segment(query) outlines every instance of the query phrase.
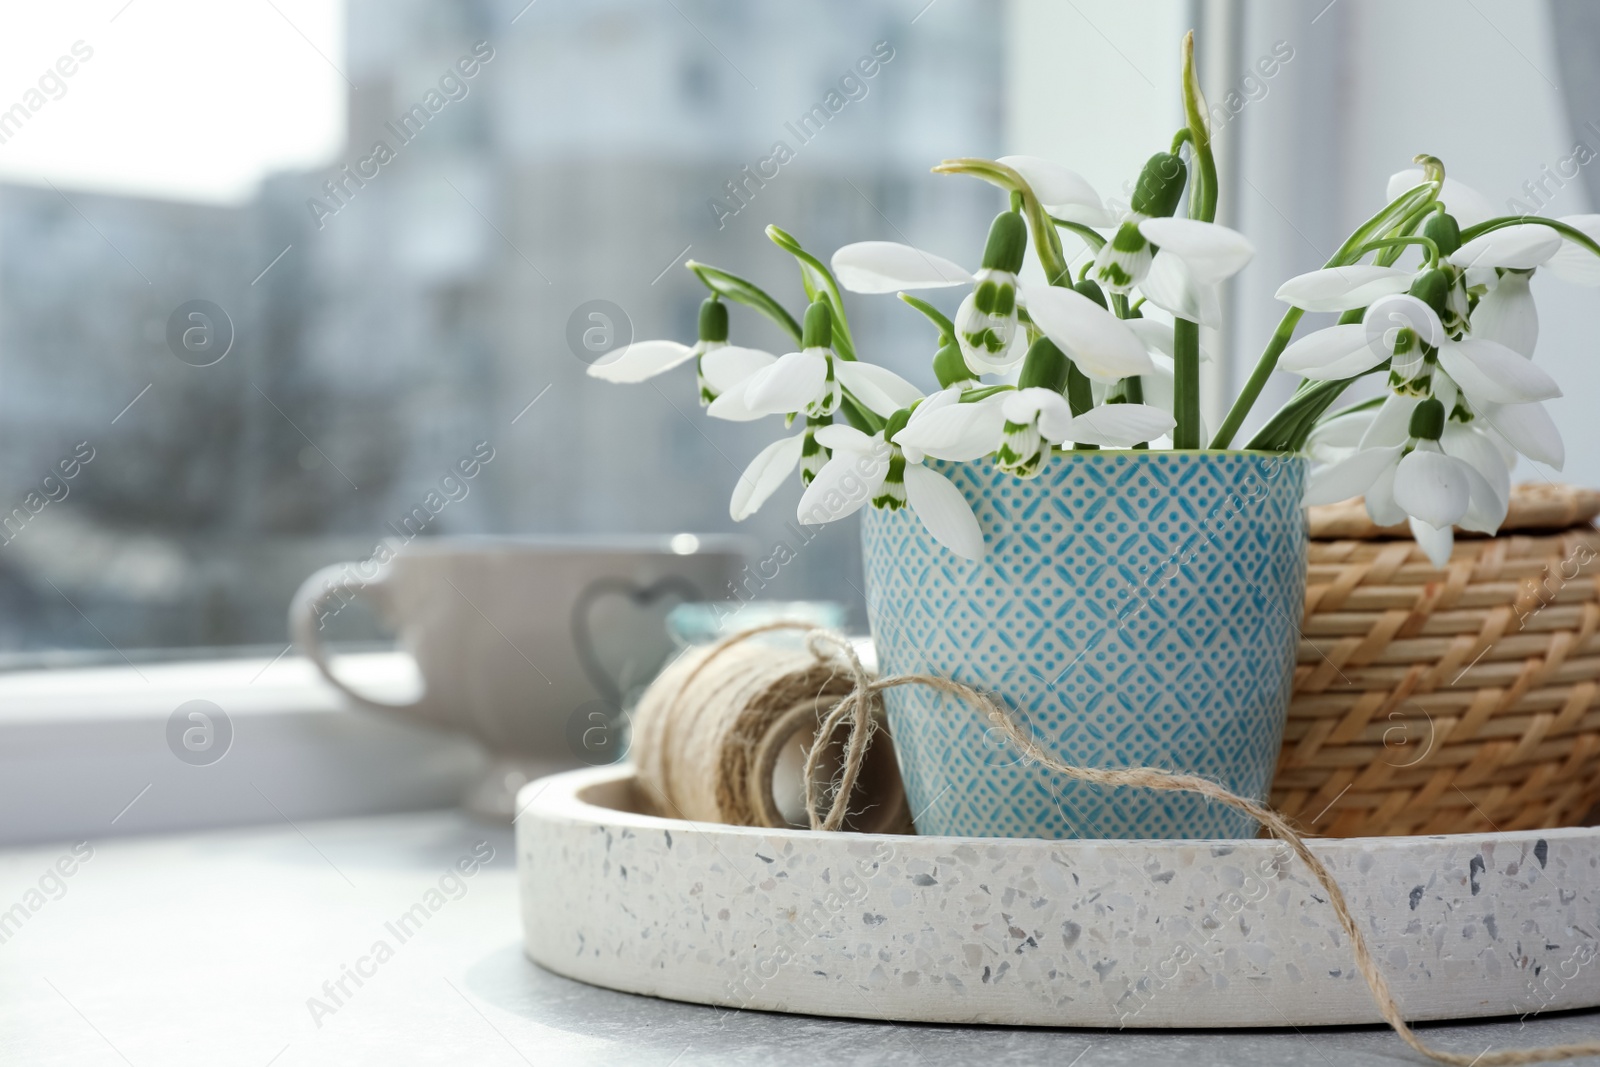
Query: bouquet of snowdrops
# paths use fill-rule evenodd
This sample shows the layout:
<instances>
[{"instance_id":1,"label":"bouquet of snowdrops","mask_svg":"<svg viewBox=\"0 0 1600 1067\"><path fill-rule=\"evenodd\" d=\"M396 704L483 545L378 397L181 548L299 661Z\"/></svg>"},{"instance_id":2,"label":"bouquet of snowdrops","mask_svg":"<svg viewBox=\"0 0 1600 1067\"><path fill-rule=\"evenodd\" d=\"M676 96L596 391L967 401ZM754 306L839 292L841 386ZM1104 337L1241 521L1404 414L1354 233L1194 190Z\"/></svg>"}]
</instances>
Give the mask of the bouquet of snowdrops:
<instances>
[{"instance_id":1,"label":"bouquet of snowdrops","mask_svg":"<svg viewBox=\"0 0 1600 1067\"><path fill-rule=\"evenodd\" d=\"M711 417L742 421L780 415L791 432L758 453L735 486L730 511L736 520L751 514L797 471L804 489L797 512L801 523L832 522L864 506L912 509L937 541L968 560L982 558L983 536L967 500L929 461L991 461L1020 478L1036 477L1057 449L1229 449L1272 372L1280 369L1303 378L1294 396L1244 445L1251 450L1308 454L1314 462L1306 503L1329 503L1363 494L1372 520L1385 527L1407 520L1418 543L1440 565L1451 553L1454 526L1493 534L1507 514L1511 471L1519 454L1560 468L1564 446L1542 402L1561 394L1552 378L1530 360L1538 327L1528 278L1540 266L1579 284L1600 285L1600 217L1496 216L1484 198L1452 179L1431 155L1390 179L1387 205L1356 229L1321 270L1291 278L1276 293L1290 307L1221 425L1207 440L1200 418L1201 328L1220 325L1219 286L1248 263L1254 251L1246 237L1214 222L1218 187L1206 107L1194 72L1192 36L1185 39L1182 83L1186 124L1144 167L1127 204L1104 200L1076 172L1034 157L948 160L933 171L979 177L1009 193L1009 208L994 219L976 271L904 244L869 240L837 249L828 267L775 225L766 234L797 261L808 305L799 319L747 280L692 260L687 265L711 293L701 307L698 342L642 341L607 355L588 372L611 382L638 382L695 359L700 399ZM936 330L932 368L941 388L930 396L855 350L843 297L843 292L898 294ZM797 350L781 356L730 343L730 300L765 314L796 340ZM953 320L906 290L968 287ZM1340 394L1368 376L1381 376L1381 394L1335 410ZM1306 311L1342 313L1337 325L1294 337ZM1046 279L1042 285L1019 281L1030 244ZM1089 251L1076 266L1063 254L1062 231L1079 237Z\"/></svg>"}]
</instances>

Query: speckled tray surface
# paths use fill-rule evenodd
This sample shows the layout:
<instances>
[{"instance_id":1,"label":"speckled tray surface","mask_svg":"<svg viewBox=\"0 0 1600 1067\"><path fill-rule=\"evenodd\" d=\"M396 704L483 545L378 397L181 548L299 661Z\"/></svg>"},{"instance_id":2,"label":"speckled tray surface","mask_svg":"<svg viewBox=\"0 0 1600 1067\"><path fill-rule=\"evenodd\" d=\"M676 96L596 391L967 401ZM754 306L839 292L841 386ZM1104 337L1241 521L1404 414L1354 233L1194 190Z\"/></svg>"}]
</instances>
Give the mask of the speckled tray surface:
<instances>
[{"instance_id":1,"label":"speckled tray surface","mask_svg":"<svg viewBox=\"0 0 1600 1067\"><path fill-rule=\"evenodd\" d=\"M888 1020L1082 1027L1276 1027L1381 1022L1318 883L1273 841L1061 841L829 834L700 824L643 814L626 766L570 772L528 784L518 798L517 845L526 952L535 962L566 976L623 991L732 1007ZM1418 1020L1517 1015L1600 1005L1600 827L1531 832L1315 841L1358 915L1408 1019Z\"/></svg>"}]
</instances>

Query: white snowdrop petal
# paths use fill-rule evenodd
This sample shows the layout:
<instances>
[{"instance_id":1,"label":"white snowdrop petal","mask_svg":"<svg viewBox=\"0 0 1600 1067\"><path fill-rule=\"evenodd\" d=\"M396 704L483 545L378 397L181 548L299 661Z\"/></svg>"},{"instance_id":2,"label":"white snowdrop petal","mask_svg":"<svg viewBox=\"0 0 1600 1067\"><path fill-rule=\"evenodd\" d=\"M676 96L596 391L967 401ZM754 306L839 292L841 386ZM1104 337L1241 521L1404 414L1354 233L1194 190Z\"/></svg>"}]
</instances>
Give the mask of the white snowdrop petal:
<instances>
[{"instance_id":1,"label":"white snowdrop petal","mask_svg":"<svg viewBox=\"0 0 1600 1067\"><path fill-rule=\"evenodd\" d=\"M1562 395L1560 388L1551 376L1537 365L1503 345L1493 341L1470 337L1458 342L1448 342L1439 349L1439 364L1475 406L1484 403L1520 404L1551 399Z\"/></svg>"},{"instance_id":2,"label":"white snowdrop petal","mask_svg":"<svg viewBox=\"0 0 1600 1067\"><path fill-rule=\"evenodd\" d=\"M728 421L743 422L754 421L770 413L764 411L751 410L746 401L746 390L741 383L720 394L706 409L706 414L711 417Z\"/></svg>"},{"instance_id":3,"label":"white snowdrop petal","mask_svg":"<svg viewBox=\"0 0 1600 1067\"><path fill-rule=\"evenodd\" d=\"M1216 283L1232 276L1248 264L1254 254L1254 247L1244 235L1225 226L1186 218L1171 217L1146 219L1139 223L1139 230L1146 238L1163 250L1172 252L1183 260L1197 283Z\"/></svg>"},{"instance_id":4,"label":"white snowdrop petal","mask_svg":"<svg viewBox=\"0 0 1600 1067\"><path fill-rule=\"evenodd\" d=\"M1512 273L1505 276L1495 288L1482 297L1471 315L1470 326L1473 337L1497 342L1527 358L1532 358L1538 335L1538 314L1529 286L1528 275Z\"/></svg>"},{"instance_id":5,"label":"white snowdrop petal","mask_svg":"<svg viewBox=\"0 0 1600 1067\"><path fill-rule=\"evenodd\" d=\"M1492 535L1497 532L1508 511L1509 497L1500 495L1483 475L1469 464L1463 463L1461 467L1469 482L1469 505L1467 511L1457 524L1463 529Z\"/></svg>"},{"instance_id":6,"label":"white snowdrop petal","mask_svg":"<svg viewBox=\"0 0 1600 1067\"><path fill-rule=\"evenodd\" d=\"M799 523L813 525L832 522L852 514L866 504L883 484L887 473L887 459L879 454L841 451L826 462L802 495L796 513Z\"/></svg>"},{"instance_id":7,"label":"white snowdrop petal","mask_svg":"<svg viewBox=\"0 0 1600 1067\"><path fill-rule=\"evenodd\" d=\"M1361 448L1391 447L1404 444L1409 437L1409 426L1411 417L1422 397L1389 393L1385 397L1360 444Z\"/></svg>"},{"instance_id":8,"label":"white snowdrop petal","mask_svg":"<svg viewBox=\"0 0 1600 1067\"><path fill-rule=\"evenodd\" d=\"M1275 298L1307 311L1318 312L1344 311L1367 306L1380 297L1403 292L1410 287L1414 275L1412 271L1372 264L1355 264L1319 270L1296 276L1283 283L1276 292Z\"/></svg>"},{"instance_id":9,"label":"white snowdrop petal","mask_svg":"<svg viewBox=\"0 0 1600 1067\"><path fill-rule=\"evenodd\" d=\"M695 353L693 347L669 340L654 340L634 343L607 354L587 368L588 376L615 383L635 383L644 381L673 368L692 358Z\"/></svg>"},{"instance_id":10,"label":"white snowdrop petal","mask_svg":"<svg viewBox=\"0 0 1600 1067\"><path fill-rule=\"evenodd\" d=\"M1364 502L1369 516L1374 523L1382 527L1390 527L1398 525L1406 521L1407 516L1395 501L1393 488L1396 471L1395 464L1386 467L1364 494Z\"/></svg>"},{"instance_id":11,"label":"white snowdrop petal","mask_svg":"<svg viewBox=\"0 0 1600 1067\"><path fill-rule=\"evenodd\" d=\"M1001 410L1006 420L1015 423L1026 423L1031 421L1049 406L1066 406L1067 402L1062 394L1042 387L1032 387L1015 390L1002 394Z\"/></svg>"},{"instance_id":12,"label":"white snowdrop petal","mask_svg":"<svg viewBox=\"0 0 1600 1067\"><path fill-rule=\"evenodd\" d=\"M1114 221L1100 197L1089 182L1076 172L1054 162L1031 156L1013 155L998 158L997 162L1016 170L1028 184L1041 204L1054 216L1093 227L1109 226Z\"/></svg>"},{"instance_id":13,"label":"white snowdrop petal","mask_svg":"<svg viewBox=\"0 0 1600 1067\"><path fill-rule=\"evenodd\" d=\"M1453 178L1445 177L1439 197L1462 230L1483 222L1499 214L1492 203L1481 193ZM1403 193L1421 184L1424 180L1424 171L1419 168L1411 168L1392 175L1387 185L1387 199L1391 201Z\"/></svg>"},{"instance_id":14,"label":"white snowdrop petal","mask_svg":"<svg viewBox=\"0 0 1600 1067\"><path fill-rule=\"evenodd\" d=\"M1436 347L1445 339L1444 329L1437 313L1425 302L1407 293L1397 293L1381 297L1371 303L1363 317L1362 324L1376 338L1382 337L1389 347L1382 349L1386 359L1392 353L1396 330L1408 329L1416 334L1428 345Z\"/></svg>"},{"instance_id":15,"label":"white snowdrop petal","mask_svg":"<svg viewBox=\"0 0 1600 1067\"><path fill-rule=\"evenodd\" d=\"M776 441L759 452L742 474L734 490L730 504L730 515L736 521L741 521L757 511L794 471L800 461L804 440L804 433Z\"/></svg>"},{"instance_id":16,"label":"white snowdrop petal","mask_svg":"<svg viewBox=\"0 0 1600 1067\"><path fill-rule=\"evenodd\" d=\"M777 357L765 351L728 345L714 349L703 356L700 362L701 373L709 387L719 395L735 387L752 375L776 362Z\"/></svg>"},{"instance_id":17,"label":"white snowdrop petal","mask_svg":"<svg viewBox=\"0 0 1600 1067\"><path fill-rule=\"evenodd\" d=\"M871 452L882 444L875 437L847 424L835 422L819 428L813 433L817 442L829 451L844 450L856 452Z\"/></svg>"},{"instance_id":18,"label":"white snowdrop petal","mask_svg":"<svg viewBox=\"0 0 1600 1067\"><path fill-rule=\"evenodd\" d=\"M1380 347L1370 341L1367 328L1363 324L1354 323L1334 326L1312 332L1289 345L1279 357L1279 369L1313 380L1334 380L1352 377L1372 368L1389 357Z\"/></svg>"},{"instance_id":19,"label":"white snowdrop petal","mask_svg":"<svg viewBox=\"0 0 1600 1067\"><path fill-rule=\"evenodd\" d=\"M908 504L935 540L955 554L971 561L978 561L983 557L984 549L982 530L970 506L957 488L942 475L921 465L908 465L903 472Z\"/></svg>"},{"instance_id":20,"label":"white snowdrop petal","mask_svg":"<svg viewBox=\"0 0 1600 1067\"><path fill-rule=\"evenodd\" d=\"M1460 462L1437 451L1420 447L1402 458L1396 471L1394 486L1394 500L1407 514L1435 527L1450 527L1464 516L1470 501L1470 487Z\"/></svg>"},{"instance_id":21,"label":"white snowdrop petal","mask_svg":"<svg viewBox=\"0 0 1600 1067\"><path fill-rule=\"evenodd\" d=\"M1361 449L1347 459L1313 471L1308 480L1304 503L1310 505L1337 503L1363 494L1384 471L1395 463L1401 449L1397 446L1389 448Z\"/></svg>"},{"instance_id":22,"label":"white snowdrop petal","mask_svg":"<svg viewBox=\"0 0 1600 1067\"><path fill-rule=\"evenodd\" d=\"M1506 227L1483 234L1465 243L1448 257L1450 262L1463 268L1492 267L1515 269L1528 269L1540 266L1560 249L1563 239L1554 229L1540 224L1530 223Z\"/></svg>"},{"instance_id":23,"label":"white snowdrop petal","mask_svg":"<svg viewBox=\"0 0 1600 1067\"><path fill-rule=\"evenodd\" d=\"M775 363L751 376L743 391L747 409L760 414L783 414L800 411L824 392L827 373L827 358L810 351L790 352L779 358Z\"/></svg>"},{"instance_id":24,"label":"white snowdrop petal","mask_svg":"<svg viewBox=\"0 0 1600 1067\"><path fill-rule=\"evenodd\" d=\"M834 364L836 376L841 384L875 414L886 418L901 408L906 407L923 397L921 391L900 376L878 365L857 361L837 359Z\"/></svg>"},{"instance_id":25,"label":"white snowdrop petal","mask_svg":"<svg viewBox=\"0 0 1600 1067\"><path fill-rule=\"evenodd\" d=\"M1319 421L1308 436L1305 447L1306 454L1314 462L1320 464L1332 463L1345 458L1356 450L1376 416L1376 408L1370 408Z\"/></svg>"},{"instance_id":26,"label":"white snowdrop petal","mask_svg":"<svg viewBox=\"0 0 1600 1067\"><path fill-rule=\"evenodd\" d=\"M1099 406L1071 419L1069 439L1075 442L1125 449L1137 443L1153 440L1174 429L1175 421L1170 413L1145 404L1122 403Z\"/></svg>"},{"instance_id":27,"label":"white snowdrop petal","mask_svg":"<svg viewBox=\"0 0 1600 1067\"><path fill-rule=\"evenodd\" d=\"M1142 342L1124 323L1094 301L1068 288L1044 285L1030 285L1025 288L1029 313L1035 325L1070 356L1085 375L1106 382L1149 372L1154 365Z\"/></svg>"},{"instance_id":28,"label":"white snowdrop petal","mask_svg":"<svg viewBox=\"0 0 1600 1067\"><path fill-rule=\"evenodd\" d=\"M918 408L909 422L896 436L896 443L913 448L932 458L960 462L970 462L997 450L1002 436L1005 417L1000 402L1000 395L979 402L943 405L922 415L926 402Z\"/></svg>"},{"instance_id":29,"label":"white snowdrop petal","mask_svg":"<svg viewBox=\"0 0 1600 1067\"><path fill-rule=\"evenodd\" d=\"M1454 537L1453 530L1448 526L1441 529L1413 517L1409 524L1414 539L1435 566L1442 569L1448 566L1452 554Z\"/></svg>"},{"instance_id":30,"label":"white snowdrop petal","mask_svg":"<svg viewBox=\"0 0 1600 1067\"><path fill-rule=\"evenodd\" d=\"M1565 240L1560 249L1545 263L1544 268L1559 278L1573 284L1592 286L1600 286L1600 257L1587 248L1570 240ZM1600 214L1582 214L1562 217L1559 221L1578 229L1593 240L1600 241Z\"/></svg>"},{"instance_id":31,"label":"white snowdrop petal","mask_svg":"<svg viewBox=\"0 0 1600 1067\"><path fill-rule=\"evenodd\" d=\"M854 292L868 294L888 293L904 289L938 288L972 283L972 273L947 259L902 243L879 241L866 241L843 246L834 253L831 262L834 273L840 285Z\"/></svg>"},{"instance_id":32,"label":"white snowdrop petal","mask_svg":"<svg viewBox=\"0 0 1600 1067\"><path fill-rule=\"evenodd\" d=\"M1149 303L1178 318L1214 327L1221 326L1220 303L1216 285L1198 281L1182 258L1164 248L1155 255L1139 288Z\"/></svg>"},{"instance_id":33,"label":"white snowdrop petal","mask_svg":"<svg viewBox=\"0 0 1600 1067\"><path fill-rule=\"evenodd\" d=\"M1559 470L1564 466L1565 453L1563 440L1553 420L1542 404L1538 403L1500 405L1481 405L1478 409L1480 416L1493 428L1490 432L1491 441L1497 444L1501 441L1508 443L1518 453Z\"/></svg>"}]
</instances>

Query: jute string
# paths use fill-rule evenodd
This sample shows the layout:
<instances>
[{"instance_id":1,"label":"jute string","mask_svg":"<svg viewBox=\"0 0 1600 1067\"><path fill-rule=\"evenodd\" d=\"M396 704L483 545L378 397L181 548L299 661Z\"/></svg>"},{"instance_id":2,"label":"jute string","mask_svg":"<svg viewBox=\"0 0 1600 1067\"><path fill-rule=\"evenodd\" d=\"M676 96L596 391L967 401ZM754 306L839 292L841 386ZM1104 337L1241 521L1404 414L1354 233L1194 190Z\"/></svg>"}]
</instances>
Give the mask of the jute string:
<instances>
[{"instance_id":1,"label":"jute string","mask_svg":"<svg viewBox=\"0 0 1600 1067\"><path fill-rule=\"evenodd\" d=\"M910 815L892 755L882 747L867 761L867 741L877 724L869 713L864 723L850 723L848 738L842 737L843 720L826 714L853 690L856 679L843 661L805 649L742 644L752 632L715 647L689 650L660 674L634 710L632 751L639 783L663 811L688 820L763 827L789 827L773 788L784 752L802 743L816 773L832 778L827 758L846 763L843 773L869 793L870 807L849 813L844 804L830 829L845 828L844 815L851 814L849 829L867 832L911 832ZM796 805L802 801L799 781L779 782L776 790L787 795L786 784ZM815 737L830 738L830 744L813 744Z\"/></svg>"},{"instance_id":2,"label":"jute string","mask_svg":"<svg viewBox=\"0 0 1600 1067\"><path fill-rule=\"evenodd\" d=\"M882 693L896 687L914 685L928 687L972 707L1005 735L1022 757L1066 778L1106 787L1132 787L1194 793L1248 814L1294 852L1321 884L1350 943L1355 963L1384 1019L1409 1047L1435 1061L1465 1067L1499 1067L1600 1055L1600 1041L1538 1048L1489 1051L1472 1057L1429 1047L1407 1024L1335 877L1282 815L1255 801L1238 795L1208 778L1149 767L1104 769L1073 766L1050 754L1022 731L1011 716L981 691L958 681L922 674L875 677L866 670L846 637L803 624L778 622L744 632L711 646L701 668L749 638L774 629L805 629L807 649L820 661L846 672L852 685L827 715L817 736L827 737L848 719L853 725L839 775L830 786L819 785L822 745L814 745L806 763L806 802L812 830L836 830L841 826L873 732L873 722L882 712Z\"/></svg>"}]
</instances>

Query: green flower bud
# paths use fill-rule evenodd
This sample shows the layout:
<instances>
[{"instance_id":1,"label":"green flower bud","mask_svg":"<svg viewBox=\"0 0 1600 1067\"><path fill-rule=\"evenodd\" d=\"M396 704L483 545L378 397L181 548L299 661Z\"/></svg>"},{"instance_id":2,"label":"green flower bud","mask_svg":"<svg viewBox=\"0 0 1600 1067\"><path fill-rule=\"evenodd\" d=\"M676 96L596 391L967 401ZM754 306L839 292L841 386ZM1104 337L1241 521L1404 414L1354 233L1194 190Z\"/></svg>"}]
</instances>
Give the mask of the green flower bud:
<instances>
[{"instance_id":1,"label":"green flower bud","mask_svg":"<svg viewBox=\"0 0 1600 1067\"><path fill-rule=\"evenodd\" d=\"M896 434L905 427L912 413L910 406L896 410L887 420L884 431L885 440L892 443Z\"/></svg>"},{"instance_id":2,"label":"green flower bud","mask_svg":"<svg viewBox=\"0 0 1600 1067\"><path fill-rule=\"evenodd\" d=\"M1432 396L1417 405L1410 418L1409 431L1410 436L1422 440L1438 440L1441 436L1444 428L1446 415L1442 402Z\"/></svg>"},{"instance_id":3,"label":"green flower bud","mask_svg":"<svg viewBox=\"0 0 1600 1067\"><path fill-rule=\"evenodd\" d=\"M826 299L818 299L809 306L805 314L802 334L801 349L807 349L816 347L831 348L832 340L832 311Z\"/></svg>"},{"instance_id":4,"label":"green flower bud","mask_svg":"<svg viewBox=\"0 0 1600 1067\"><path fill-rule=\"evenodd\" d=\"M1094 279L1085 277L1073 286L1074 290L1097 303L1104 309L1109 309L1108 302L1101 287Z\"/></svg>"},{"instance_id":5,"label":"green flower bud","mask_svg":"<svg viewBox=\"0 0 1600 1067\"><path fill-rule=\"evenodd\" d=\"M1134 212L1150 217L1168 217L1174 214L1182 195L1186 181L1186 167L1180 155L1159 151L1146 162L1130 201L1130 206Z\"/></svg>"},{"instance_id":6,"label":"green flower bud","mask_svg":"<svg viewBox=\"0 0 1600 1067\"><path fill-rule=\"evenodd\" d=\"M1028 235L1026 225L1021 215L1013 212L1003 212L995 218L991 226L981 266L985 268L1005 271L1015 275L1022 268Z\"/></svg>"},{"instance_id":7,"label":"green flower bud","mask_svg":"<svg viewBox=\"0 0 1600 1067\"><path fill-rule=\"evenodd\" d=\"M1459 249L1461 245L1460 230L1457 222L1450 214L1441 212L1429 215L1422 228L1422 236L1434 242L1441 256L1449 256Z\"/></svg>"},{"instance_id":8,"label":"green flower bud","mask_svg":"<svg viewBox=\"0 0 1600 1067\"><path fill-rule=\"evenodd\" d=\"M977 381L978 377L968 366L958 343L949 338L939 349L933 360L933 369L942 388L948 388L962 381Z\"/></svg>"},{"instance_id":9,"label":"green flower bud","mask_svg":"<svg viewBox=\"0 0 1600 1067\"><path fill-rule=\"evenodd\" d=\"M729 316L727 306L715 297L710 297L703 301L699 309L698 336L702 342L726 342L729 334Z\"/></svg>"},{"instance_id":10,"label":"green flower bud","mask_svg":"<svg viewBox=\"0 0 1600 1067\"><path fill-rule=\"evenodd\" d=\"M1065 390L1070 362L1063 352L1047 337L1040 337L1031 346L1025 358L1018 382L1018 389L1037 387L1059 392Z\"/></svg>"},{"instance_id":11,"label":"green flower bud","mask_svg":"<svg viewBox=\"0 0 1600 1067\"><path fill-rule=\"evenodd\" d=\"M1446 270L1441 268L1434 268L1420 273L1413 282L1408 293L1426 303L1442 316L1446 313L1446 299L1452 282Z\"/></svg>"}]
</instances>

